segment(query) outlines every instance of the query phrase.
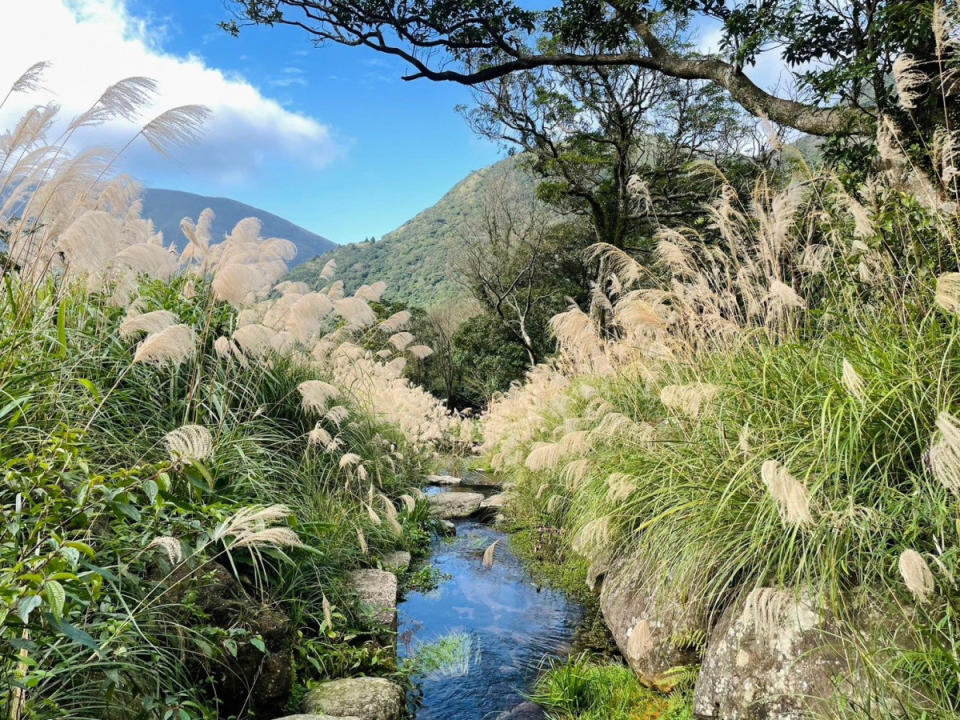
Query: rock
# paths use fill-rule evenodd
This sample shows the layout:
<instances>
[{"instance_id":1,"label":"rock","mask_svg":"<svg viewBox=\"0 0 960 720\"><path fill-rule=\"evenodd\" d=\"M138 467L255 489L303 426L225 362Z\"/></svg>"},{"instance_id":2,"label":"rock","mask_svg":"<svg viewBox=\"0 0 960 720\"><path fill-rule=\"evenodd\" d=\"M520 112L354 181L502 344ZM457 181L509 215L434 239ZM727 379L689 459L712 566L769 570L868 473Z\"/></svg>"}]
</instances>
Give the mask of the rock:
<instances>
[{"instance_id":1,"label":"rock","mask_svg":"<svg viewBox=\"0 0 960 720\"><path fill-rule=\"evenodd\" d=\"M203 615L211 626L226 629L241 628L261 637L266 650L266 654L243 638L237 638L236 655L225 658L229 670L215 676L216 693L222 700L224 713L237 714L245 707L257 710L266 710L283 706L290 694L294 681L292 645L295 631L286 615L252 597L232 573L219 564L213 563L202 571L195 573L185 564L169 577L170 588L161 595L161 601L169 607L189 607ZM191 615L181 619L186 624L196 621L196 617ZM205 671L198 667L198 678L205 676Z\"/></svg>"},{"instance_id":2,"label":"rock","mask_svg":"<svg viewBox=\"0 0 960 720\"><path fill-rule=\"evenodd\" d=\"M481 487L498 488L502 486L502 482L493 476L486 473L475 471L468 471L461 480L460 485L472 487Z\"/></svg>"},{"instance_id":3,"label":"rock","mask_svg":"<svg viewBox=\"0 0 960 720\"><path fill-rule=\"evenodd\" d=\"M326 682L311 690L304 696L304 708L307 713L324 713L338 718L355 717L359 720L400 720L404 712L405 696L403 689L398 685L382 678L366 677L358 677Z\"/></svg>"},{"instance_id":4,"label":"rock","mask_svg":"<svg viewBox=\"0 0 960 720\"><path fill-rule=\"evenodd\" d=\"M428 500L431 507L431 511L434 516L442 519L461 518L468 517L478 511L481 503L484 499L483 495L478 493L458 492L445 492L429 496Z\"/></svg>"},{"instance_id":5,"label":"rock","mask_svg":"<svg viewBox=\"0 0 960 720\"><path fill-rule=\"evenodd\" d=\"M456 536L457 532L456 527L454 523L448 520L439 520L439 527L440 533L446 536Z\"/></svg>"},{"instance_id":6,"label":"rock","mask_svg":"<svg viewBox=\"0 0 960 720\"><path fill-rule=\"evenodd\" d=\"M484 510L498 510L503 508L506 502L506 493L497 493L486 498L480 503L480 508Z\"/></svg>"},{"instance_id":7,"label":"rock","mask_svg":"<svg viewBox=\"0 0 960 720\"><path fill-rule=\"evenodd\" d=\"M361 720L356 716L333 716L325 714L295 714L276 719L277 720Z\"/></svg>"},{"instance_id":8,"label":"rock","mask_svg":"<svg viewBox=\"0 0 960 720\"><path fill-rule=\"evenodd\" d=\"M504 712L497 716L497 720L545 720L547 717L543 710L533 702L526 701L518 705L509 711Z\"/></svg>"},{"instance_id":9,"label":"rock","mask_svg":"<svg viewBox=\"0 0 960 720\"><path fill-rule=\"evenodd\" d=\"M657 587L650 587L650 580L628 557L615 561L606 571L600 595L600 607L605 621L629 666L643 683L655 687L661 685L661 675L672 668L693 663L697 661L696 640L702 640L706 632L706 621L694 608L677 600L658 597Z\"/></svg>"},{"instance_id":10,"label":"rock","mask_svg":"<svg viewBox=\"0 0 960 720\"><path fill-rule=\"evenodd\" d=\"M394 573L382 570L372 569L365 569L352 572L349 577L350 586L359 597L362 609L371 620L392 630L396 630L397 618L397 579Z\"/></svg>"},{"instance_id":11,"label":"rock","mask_svg":"<svg viewBox=\"0 0 960 720\"><path fill-rule=\"evenodd\" d=\"M761 588L752 591L741 606L728 608L711 634L694 695L694 713L697 718L732 720L799 720L807 717L839 690L837 684L849 670L842 653L830 645L837 637L833 622L810 602L791 591Z\"/></svg>"},{"instance_id":12,"label":"rock","mask_svg":"<svg viewBox=\"0 0 960 720\"><path fill-rule=\"evenodd\" d=\"M385 554L381 560L381 564L384 569L396 573L406 571L410 564L411 560L411 554L406 551L397 551Z\"/></svg>"},{"instance_id":13,"label":"rock","mask_svg":"<svg viewBox=\"0 0 960 720\"><path fill-rule=\"evenodd\" d=\"M425 478L425 483L431 485L454 486L460 485L462 481L460 478L449 475L427 475Z\"/></svg>"}]
</instances>

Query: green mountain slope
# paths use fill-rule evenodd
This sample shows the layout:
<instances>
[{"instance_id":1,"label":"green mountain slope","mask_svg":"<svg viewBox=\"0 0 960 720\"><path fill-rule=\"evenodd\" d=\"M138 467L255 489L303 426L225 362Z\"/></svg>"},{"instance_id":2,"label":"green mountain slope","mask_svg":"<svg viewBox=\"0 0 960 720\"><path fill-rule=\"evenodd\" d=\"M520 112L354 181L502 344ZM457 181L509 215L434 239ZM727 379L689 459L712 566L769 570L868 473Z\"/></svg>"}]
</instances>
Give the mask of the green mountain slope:
<instances>
[{"instance_id":1,"label":"green mountain slope","mask_svg":"<svg viewBox=\"0 0 960 720\"><path fill-rule=\"evenodd\" d=\"M166 242L174 242L181 246L185 241L180 232L179 227L182 218L189 217L195 220L205 208L211 208L216 216L213 226L213 239L218 242L237 222L248 217L257 217L263 224L262 236L284 238L294 243L298 249L297 257L289 264L295 266L336 247L335 243L278 216L255 207L226 198L204 196L181 191L162 189L145 189L143 193L143 204L142 217L151 219L157 229L162 231Z\"/></svg>"},{"instance_id":2,"label":"green mountain slope","mask_svg":"<svg viewBox=\"0 0 960 720\"><path fill-rule=\"evenodd\" d=\"M323 266L331 258L337 261L337 278L343 280L348 292L363 284L381 280L389 285L384 298L427 307L459 299L466 294L465 288L456 281L450 264L457 247L479 223L483 215L484 200L502 184L529 189L530 194L535 191L536 181L522 168L518 157L511 157L472 173L456 185L437 203L378 241L344 245L299 266L289 275L292 280L301 280L318 287L324 284L318 277ZM515 176L522 182L504 183L504 175Z\"/></svg>"}]
</instances>

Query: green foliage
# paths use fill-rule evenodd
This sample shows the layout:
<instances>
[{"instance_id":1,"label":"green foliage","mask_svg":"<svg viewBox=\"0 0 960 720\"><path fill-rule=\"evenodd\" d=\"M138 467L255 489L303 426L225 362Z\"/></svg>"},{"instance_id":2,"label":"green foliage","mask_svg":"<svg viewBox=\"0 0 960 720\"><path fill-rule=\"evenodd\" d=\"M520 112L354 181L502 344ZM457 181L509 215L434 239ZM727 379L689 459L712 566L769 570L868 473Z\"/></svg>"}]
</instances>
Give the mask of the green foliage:
<instances>
[{"instance_id":1,"label":"green foliage","mask_svg":"<svg viewBox=\"0 0 960 720\"><path fill-rule=\"evenodd\" d=\"M247 690L225 691L224 684L265 653L282 657L290 649L299 683L356 673L394 673L396 664L375 640L381 629L365 627L344 582L345 573L397 548L417 549L427 544L425 503L398 512L402 536L372 523L365 509L366 488L349 487L335 457L307 448L306 435L316 420L303 414L297 384L317 377L317 370L284 356L244 368L216 357L212 338L233 328L233 310L212 301L207 284L197 283L192 299L183 297L183 279L141 286L141 310L170 309L200 334L196 357L177 368L131 363L139 338L121 338L117 331L123 313L98 294L87 295L48 283L33 290L20 286L15 275L5 275L0 301L0 514L0 669L4 709L26 718L214 718L239 713ZM394 428L373 419L366 410L344 395L350 414L338 434L393 499L417 482L424 460ZM292 514L251 529L290 526L303 546L268 540L245 546L235 525L243 510L285 505ZM211 457L171 460L163 435L185 424L199 424L210 430L214 449ZM404 460L385 461L390 445L402 449ZM369 554L360 547L357 530L364 532Z\"/></svg>"},{"instance_id":2,"label":"green foliage","mask_svg":"<svg viewBox=\"0 0 960 720\"><path fill-rule=\"evenodd\" d=\"M692 705L689 687L665 696L643 687L630 669L620 664L595 662L588 655L582 654L565 662L552 664L539 679L531 696L534 701L546 709L551 720L693 720Z\"/></svg>"}]
</instances>

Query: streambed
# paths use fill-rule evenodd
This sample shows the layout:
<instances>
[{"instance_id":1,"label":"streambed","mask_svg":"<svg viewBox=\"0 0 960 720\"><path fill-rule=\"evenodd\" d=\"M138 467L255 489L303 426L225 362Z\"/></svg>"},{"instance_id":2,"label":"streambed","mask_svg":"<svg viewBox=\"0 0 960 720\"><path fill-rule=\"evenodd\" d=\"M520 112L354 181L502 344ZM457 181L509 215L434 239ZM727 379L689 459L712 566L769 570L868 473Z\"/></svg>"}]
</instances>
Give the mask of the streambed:
<instances>
[{"instance_id":1,"label":"streambed","mask_svg":"<svg viewBox=\"0 0 960 720\"><path fill-rule=\"evenodd\" d=\"M423 695L419 698L418 720L494 720L524 703L523 693L531 689L543 658L567 656L571 640L583 613L580 607L560 591L538 586L519 560L511 552L507 536L490 525L472 520L455 521L458 534L453 538L435 538L428 561L443 575L437 588L429 592L409 592L398 608L400 657L411 657L427 645L444 661L415 679ZM483 567L483 551L498 539L493 567ZM479 491L476 487L428 488L428 493L443 491Z\"/></svg>"}]
</instances>

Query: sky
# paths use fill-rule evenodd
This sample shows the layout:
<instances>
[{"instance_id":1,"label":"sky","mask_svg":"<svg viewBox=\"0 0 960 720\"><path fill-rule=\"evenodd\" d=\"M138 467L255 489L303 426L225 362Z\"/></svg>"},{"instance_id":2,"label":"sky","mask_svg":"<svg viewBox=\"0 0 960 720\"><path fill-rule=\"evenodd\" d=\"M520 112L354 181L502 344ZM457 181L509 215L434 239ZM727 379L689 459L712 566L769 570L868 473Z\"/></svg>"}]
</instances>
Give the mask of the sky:
<instances>
[{"instance_id":1,"label":"sky","mask_svg":"<svg viewBox=\"0 0 960 720\"><path fill-rule=\"evenodd\" d=\"M0 95L31 63L50 61L43 90L28 97L16 96L0 112L0 131L7 129L29 105L56 100L66 121L88 108L108 85L132 74L150 77L159 83L159 97L144 119L177 105L200 103L214 110L202 140L170 158L158 157L141 140L124 153L119 166L149 187L161 187L235 199L279 215L336 242L354 242L391 231L440 199L458 180L505 155L504 149L474 135L454 107L471 101L470 90L454 84L401 80L407 68L403 62L363 48L315 47L305 32L296 28L244 28L238 39L219 29L217 23L231 16L225 0L0 0ZM132 124L112 123L77 139L85 145L123 146L136 130ZM775 63L756 71L772 79L779 66Z\"/></svg>"}]
</instances>

